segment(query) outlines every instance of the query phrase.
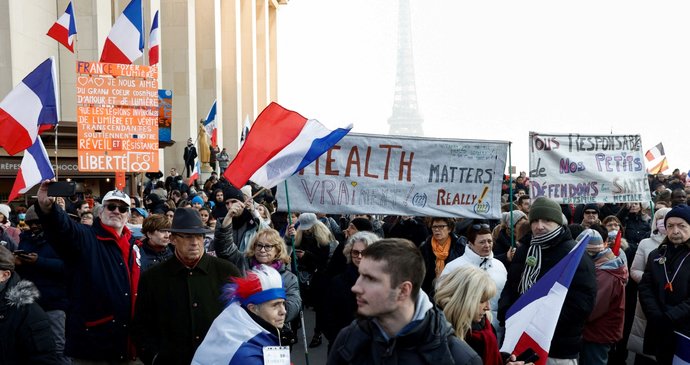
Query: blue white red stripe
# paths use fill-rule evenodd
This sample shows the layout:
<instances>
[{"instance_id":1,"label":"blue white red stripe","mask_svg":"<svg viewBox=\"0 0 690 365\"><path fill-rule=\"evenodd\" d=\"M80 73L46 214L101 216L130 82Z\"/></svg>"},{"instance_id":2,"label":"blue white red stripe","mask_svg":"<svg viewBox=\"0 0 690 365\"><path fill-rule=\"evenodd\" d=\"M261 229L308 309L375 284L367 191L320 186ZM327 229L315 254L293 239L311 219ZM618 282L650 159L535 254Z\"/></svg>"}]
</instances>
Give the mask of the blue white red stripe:
<instances>
[{"instance_id":1,"label":"blue white red stripe","mask_svg":"<svg viewBox=\"0 0 690 365\"><path fill-rule=\"evenodd\" d=\"M534 364L539 365L546 364L551 343L564 301L570 284L581 260L590 237L586 234L567 255L541 278L511 306L506 315L506 329L504 343L500 351L518 355L530 348L539 355L539 360Z\"/></svg>"},{"instance_id":2,"label":"blue white red stripe","mask_svg":"<svg viewBox=\"0 0 690 365\"><path fill-rule=\"evenodd\" d=\"M159 26L159 22L158 17L159 13L157 10L153 18L151 29L149 37L149 65L152 66L157 64L159 60L160 33Z\"/></svg>"},{"instance_id":3,"label":"blue white red stripe","mask_svg":"<svg viewBox=\"0 0 690 365\"><path fill-rule=\"evenodd\" d=\"M197 349L191 365L204 365L215 364L232 365L263 364L263 346L278 346L278 338L261 327L248 315L238 302L234 302L226 307L214 321L203 341Z\"/></svg>"},{"instance_id":4,"label":"blue white red stripe","mask_svg":"<svg viewBox=\"0 0 690 365\"><path fill-rule=\"evenodd\" d=\"M258 117L249 132L245 141L237 155L223 174L229 182L236 187L242 187L250 179L262 187L269 188L274 186L307 166L332 147L352 129L352 125L342 128L331 130L325 127L316 120L305 118L296 112L288 110L275 103L270 103Z\"/></svg>"},{"instance_id":5,"label":"blue white red stripe","mask_svg":"<svg viewBox=\"0 0 690 365\"><path fill-rule=\"evenodd\" d=\"M37 137L33 145L25 150L17 177L10 193L8 201L14 200L19 194L23 194L36 185L45 180L51 179L55 177L54 171L49 161L49 157L40 137Z\"/></svg>"},{"instance_id":6,"label":"blue white red stripe","mask_svg":"<svg viewBox=\"0 0 690 365\"><path fill-rule=\"evenodd\" d=\"M35 142L37 135L46 130L50 129L57 124L59 115L56 76L54 59L51 57L42 63L30 73L13 89L5 97L0 103L0 147L4 148L10 156L28 148Z\"/></svg>"},{"instance_id":7,"label":"blue white red stripe","mask_svg":"<svg viewBox=\"0 0 690 365\"><path fill-rule=\"evenodd\" d=\"M142 4L141 0L132 0L123 11L114 24L106 40L101 57L100 62L127 64L131 64L136 60L143 55L144 42L143 31L143 23Z\"/></svg>"},{"instance_id":8,"label":"blue white red stripe","mask_svg":"<svg viewBox=\"0 0 690 365\"><path fill-rule=\"evenodd\" d=\"M74 52L74 39L77 32L72 2L70 1L65 11L52 26L47 33L47 35L53 38L57 41L65 46L69 51Z\"/></svg>"},{"instance_id":9,"label":"blue white red stripe","mask_svg":"<svg viewBox=\"0 0 690 365\"><path fill-rule=\"evenodd\" d=\"M212 146L217 146L217 132L216 111L217 101L214 101L210 110L204 122L204 126L206 130L206 132L210 137Z\"/></svg>"},{"instance_id":10,"label":"blue white red stripe","mask_svg":"<svg viewBox=\"0 0 690 365\"><path fill-rule=\"evenodd\" d=\"M677 337L676 352L673 359L673 365L690 365L690 337L684 335L678 332L675 332Z\"/></svg>"},{"instance_id":11,"label":"blue white red stripe","mask_svg":"<svg viewBox=\"0 0 690 365\"><path fill-rule=\"evenodd\" d=\"M188 181L188 185L193 185L194 181L200 178L200 163L198 160L194 166L194 169L191 174Z\"/></svg>"}]
</instances>

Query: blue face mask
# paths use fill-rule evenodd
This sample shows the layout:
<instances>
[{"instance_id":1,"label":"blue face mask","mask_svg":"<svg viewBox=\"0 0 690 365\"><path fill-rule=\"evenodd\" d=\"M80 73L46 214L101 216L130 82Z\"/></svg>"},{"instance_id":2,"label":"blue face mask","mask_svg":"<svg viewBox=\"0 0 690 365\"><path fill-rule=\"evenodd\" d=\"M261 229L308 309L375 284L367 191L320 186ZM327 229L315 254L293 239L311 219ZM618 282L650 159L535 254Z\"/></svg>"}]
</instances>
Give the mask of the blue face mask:
<instances>
[{"instance_id":1,"label":"blue face mask","mask_svg":"<svg viewBox=\"0 0 690 365\"><path fill-rule=\"evenodd\" d=\"M18 217L20 221L24 221L25 219L26 214L24 213L20 213L19 212Z\"/></svg>"}]
</instances>

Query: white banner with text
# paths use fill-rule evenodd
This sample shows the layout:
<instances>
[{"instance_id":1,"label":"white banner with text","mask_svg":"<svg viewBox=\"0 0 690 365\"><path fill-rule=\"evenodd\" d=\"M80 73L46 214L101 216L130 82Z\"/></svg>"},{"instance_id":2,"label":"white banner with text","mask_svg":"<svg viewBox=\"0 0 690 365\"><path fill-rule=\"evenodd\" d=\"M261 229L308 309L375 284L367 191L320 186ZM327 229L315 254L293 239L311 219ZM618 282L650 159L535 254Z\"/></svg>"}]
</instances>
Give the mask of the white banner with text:
<instances>
[{"instance_id":1,"label":"white banner with text","mask_svg":"<svg viewBox=\"0 0 690 365\"><path fill-rule=\"evenodd\" d=\"M508 142L494 141L462 140L355 134L351 133L313 163L287 180L288 192L291 211L336 214L377 214L456 217L495 219L500 218L501 189L503 174L505 170ZM277 188L278 209L287 211L285 186L280 183Z\"/></svg>"},{"instance_id":2,"label":"white banner with text","mask_svg":"<svg viewBox=\"0 0 690 365\"><path fill-rule=\"evenodd\" d=\"M530 132L530 177L531 195L533 199L542 196L550 198L561 204L614 203L637 202L650 201L650 194L646 174L640 135L592 135L570 134L546 134Z\"/></svg>"}]
</instances>

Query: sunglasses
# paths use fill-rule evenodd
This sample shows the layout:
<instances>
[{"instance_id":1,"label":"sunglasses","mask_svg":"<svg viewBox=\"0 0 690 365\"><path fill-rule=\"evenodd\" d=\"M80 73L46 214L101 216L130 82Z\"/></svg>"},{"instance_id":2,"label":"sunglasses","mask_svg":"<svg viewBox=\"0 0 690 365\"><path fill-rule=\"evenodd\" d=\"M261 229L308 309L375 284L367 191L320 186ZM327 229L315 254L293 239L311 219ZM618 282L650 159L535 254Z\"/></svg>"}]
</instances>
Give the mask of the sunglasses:
<instances>
[{"instance_id":1,"label":"sunglasses","mask_svg":"<svg viewBox=\"0 0 690 365\"><path fill-rule=\"evenodd\" d=\"M354 257L362 257L363 255L363 250L354 250L354 248L351 252L351 255Z\"/></svg>"},{"instance_id":2,"label":"sunglasses","mask_svg":"<svg viewBox=\"0 0 690 365\"><path fill-rule=\"evenodd\" d=\"M108 204L107 206L106 204L107 211L108 210L112 212L116 210L116 209L121 213L123 214L129 211L129 207L116 204Z\"/></svg>"},{"instance_id":3,"label":"sunglasses","mask_svg":"<svg viewBox=\"0 0 690 365\"><path fill-rule=\"evenodd\" d=\"M584 214L591 215L596 215L599 214L595 211L585 211Z\"/></svg>"},{"instance_id":4,"label":"sunglasses","mask_svg":"<svg viewBox=\"0 0 690 365\"><path fill-rule=\"evenodd\" d=\"M444 228L448 227L448 225L435 225L431 226L431 229L434 230L442 230Z\"/></svg>"},{"instance_id":5,"label":"sunglasses","mask_svg":"<svg viewBox=\"0 0 690 365\"><path fill-rule=\"evenodd\" d=\"M487 229L491 229L490 228L489 224L473 224L472 227L473 230Z\"/></svg>"}]
</instances>

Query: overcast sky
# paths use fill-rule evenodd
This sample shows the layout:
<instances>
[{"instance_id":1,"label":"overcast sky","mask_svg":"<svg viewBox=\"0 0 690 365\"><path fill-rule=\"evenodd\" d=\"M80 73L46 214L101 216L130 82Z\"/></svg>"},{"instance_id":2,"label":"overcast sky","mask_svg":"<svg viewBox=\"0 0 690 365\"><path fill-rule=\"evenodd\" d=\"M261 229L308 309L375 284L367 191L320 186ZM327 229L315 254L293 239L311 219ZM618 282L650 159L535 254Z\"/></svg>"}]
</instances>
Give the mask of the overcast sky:
<instances>
[{"instance_id":1,"label":"overcast sky","mask_svg":"<svg viewBox=\"0 0 690 365\"><path fill-rule=\"evenodd\" d=\"M528 169L528 132L599 134L641 134L644 151L662 141L671 167L689 171L690 160L690 1L492 1L411 0L413 47L419 108L424 120L425 136L470 139L505 140L512 142L512 158L519 171ZM279 102L285 107L330 125L353 123L355 132L386 134L392 109L395 78L397 22L397 0L291 0L279 13Z\"/></svg>"}]
</instances>

